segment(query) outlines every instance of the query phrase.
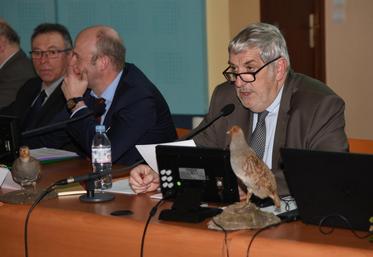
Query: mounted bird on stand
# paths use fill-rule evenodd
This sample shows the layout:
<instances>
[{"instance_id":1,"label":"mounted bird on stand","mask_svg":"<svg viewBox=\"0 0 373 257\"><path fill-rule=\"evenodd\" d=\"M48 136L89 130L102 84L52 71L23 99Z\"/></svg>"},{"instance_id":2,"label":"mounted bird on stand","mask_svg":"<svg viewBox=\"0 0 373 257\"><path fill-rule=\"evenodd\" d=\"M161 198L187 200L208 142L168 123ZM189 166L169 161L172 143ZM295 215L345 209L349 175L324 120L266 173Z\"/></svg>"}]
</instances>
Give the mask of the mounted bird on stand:
<instances>
[{"instance_id":1,"label":"mounted bird on stand","mask_svg":"<svg viewBox=\"0 0 373 257\"><path fill-rule=\"evenodd\" d=\"M247 143L242 129L238 126L234 126L226 133L231 135L230 152L230 159L232 170L245 187L246 185L247 193L246 201L233 204L229 206L219 215L214 217L212 222L209 223L209 228L216 229L220 227L215 225L216 223L223 227L225 230L248 229L255 229L264 227L275 224L280 223L280 219L278 217L271 213L261 211L255 204L250 202L250 197L254 194L262 199L269 197L272 199L277 209L281 207L281 201L278 195L276 181L272 172L264 162L258 157L253 149Z\"/></svg>"},{"instance_id":2,"label":"mounted bird on stand","mask_svg":"<svg viewBox=\"0 0 373 257\"><path fill-rule=\"evenodd\" d=\"M37 188L37 182L40 177L41 173L41 165L39 161L30 155L30 149L26 146L21 146L19 150L19 156L13 163L11 171L12 177L14 181L21 186L22 190L11 191L5 194L1 195L0 200L4 202L16 204L26 204L33 203L35 199L40 195L41 189Z\"/></svg>"}]
</instances>

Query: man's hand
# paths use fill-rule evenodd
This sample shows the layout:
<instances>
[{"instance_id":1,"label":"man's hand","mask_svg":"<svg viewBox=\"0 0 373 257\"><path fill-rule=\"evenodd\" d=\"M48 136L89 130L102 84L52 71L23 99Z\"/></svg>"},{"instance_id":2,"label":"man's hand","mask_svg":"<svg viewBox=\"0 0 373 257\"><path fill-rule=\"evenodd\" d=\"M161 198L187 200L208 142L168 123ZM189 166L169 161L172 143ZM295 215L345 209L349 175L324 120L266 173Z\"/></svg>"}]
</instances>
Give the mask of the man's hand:
<instances>
[{"instance_id":1,"label":"man's hand","mask_svg":"<svg viewBox=\"0 0 373 257\"><path fill-rule=\"evenodd\" d=\"M145 165L141 164L132 169L130 173L129 183L133 191L138 194L139 193L143 193L150 192L156 190L159 186L160 182L159 181L159 175L147 165Z\"/></svg>"},{"instance_id":2,"label":"man's hand","mask_svg":"<svg viewBox=\"0 0 373 257\"><path fill-rule=\"evenodd\" d=\"M79 97L83 96L83 95L87 89L88 85L88 80L86 71L84 71L79 74L77 74L74 70L73 66L69 66L67 70L67 72L64 78L64 81L61 88L64 94L66 100L68 100L75 97Z\"/></svg>"}]
</instances>

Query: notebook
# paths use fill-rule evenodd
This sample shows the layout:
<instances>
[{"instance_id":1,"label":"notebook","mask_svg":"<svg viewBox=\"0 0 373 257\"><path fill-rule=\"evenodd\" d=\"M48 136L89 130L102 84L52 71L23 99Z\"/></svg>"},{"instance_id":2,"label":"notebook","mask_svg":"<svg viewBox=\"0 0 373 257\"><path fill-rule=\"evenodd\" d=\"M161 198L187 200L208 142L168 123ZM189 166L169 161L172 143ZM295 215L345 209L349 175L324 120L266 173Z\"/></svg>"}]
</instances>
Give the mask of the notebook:
<instances>
[{"instance_id":1,"label":"notebook","mask_svg":"<svg viewBox=\"0 0 373 257\"><path fill-rule=\"evenodd\" d=\"M316 151L293 149L281 149L281 154L283 159L284 173L291 194L294 198L296 202L301 220L305 223L311 224L345 228L352 228L356 230L368 231L370 225L369 218L373 216L373 155L352 153L330 152Z\"/></svg>"}]
</instances>

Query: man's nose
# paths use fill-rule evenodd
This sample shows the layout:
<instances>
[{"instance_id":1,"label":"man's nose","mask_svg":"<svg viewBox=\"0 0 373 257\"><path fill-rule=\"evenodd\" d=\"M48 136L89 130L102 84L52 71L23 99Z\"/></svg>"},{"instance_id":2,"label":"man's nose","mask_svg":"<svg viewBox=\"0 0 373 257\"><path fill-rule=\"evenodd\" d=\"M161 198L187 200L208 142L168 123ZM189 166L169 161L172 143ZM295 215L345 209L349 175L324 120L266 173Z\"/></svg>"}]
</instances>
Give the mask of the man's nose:
<instances>
[{"instance_id":1,"label":"man's nose","mask_svg":"<svg viewBox=\"0 0 373 257\"><path fill-rule=\"evenodd\" d=\"M248 83L244 81L243 81L240 76L237 76L235 81L234 83L236 87L241 87L245 85L246 84Z\"/></svg>"}]
</instances>

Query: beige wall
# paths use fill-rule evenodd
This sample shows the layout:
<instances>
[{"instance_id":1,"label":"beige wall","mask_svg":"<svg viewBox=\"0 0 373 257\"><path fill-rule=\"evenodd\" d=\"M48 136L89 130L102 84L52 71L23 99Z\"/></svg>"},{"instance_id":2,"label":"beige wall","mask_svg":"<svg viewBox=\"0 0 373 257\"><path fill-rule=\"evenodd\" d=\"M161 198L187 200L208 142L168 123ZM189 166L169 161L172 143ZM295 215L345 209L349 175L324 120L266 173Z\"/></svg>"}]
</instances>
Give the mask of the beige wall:
<instances>
[{"instance_id":1,"label":"beige wall","mask_svg":"<svg viewBox=\"0 0 373 257\"><path fill-rule=\"evenodd\" d=\"M250 23L260 21L259 6L259 0L206 0L206 20L208 65L208 75L209 95L211 95L216 85L224 82L224 78L222 72L227 66L228 55L227 48L230 39L245 26Z\"/></svg>"},{"instance_id":2,"label":"beige wall","mask_svg":"<svg viewBox=\"0 0 373 257\"><path fill-rule=\"evenodd\" d=\"M327 84L346 101L346 130L349 137L373 139L373 109L372 105L373 99L373 53L372 47L373 37L373 0L325 0L326 46L326 76ZM259 0L206 0L207 20L208 66L208 75L209 93L211 94L216 85L224 81L221 73L227 65L227 46L230 39L246 25L260 20L260 7Z\"/></svg>"},{"instance_id":3,"label":"beige wall","mask_svg":"<svg viewBox=\"0 0 373 257\"><path fill-rule=\"evenodd\" d=\"M369 0L346 0L342 1L326 0L325 12L326 34L326 71L327 83L346 101L346 130L349 137L373 139L373 109L372 105L373 101L373 85L372 81L373 75L373 52L372 48L373 36L373 1Z\"/></svg>"}]
</instances>

